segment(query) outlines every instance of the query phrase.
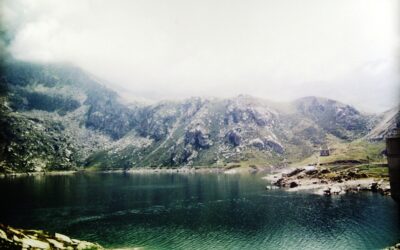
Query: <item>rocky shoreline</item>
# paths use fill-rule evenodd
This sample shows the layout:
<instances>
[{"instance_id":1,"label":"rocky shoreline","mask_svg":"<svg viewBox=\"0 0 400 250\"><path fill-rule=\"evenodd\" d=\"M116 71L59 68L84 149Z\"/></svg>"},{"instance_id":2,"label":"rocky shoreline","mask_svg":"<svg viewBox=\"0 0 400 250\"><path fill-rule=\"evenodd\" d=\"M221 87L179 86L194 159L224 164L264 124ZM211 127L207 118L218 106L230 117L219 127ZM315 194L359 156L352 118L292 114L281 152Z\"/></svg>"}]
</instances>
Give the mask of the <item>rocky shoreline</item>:
<instances>
[{"instance_id":1,"label":"rocky shoreline","mask_svg":"<svg viewBox=\"0 0 400 250\"><path fill-rule=\"evenodd\" d=\"M17 229L6 225L0 224L0 249L53 249L90 250L103 250L104 248L98 244L79 240L71 238L62 234L56 233L51 233L40 230L33 230Z\"/></svg>"},{"instance_id":2,"label":"rocky shoreline","mask_svg":"<svg viewBox=\"0 0 400 250\"><path fill-rule=\"evenodd\" d=\"M339 195L351 192L369 191L381 193L383 195L390 195L390 186L388 181L383 179L376 179L370 177L364 173L360 173L357 168L341 172L334 172L326 168L318 168L314 166L308 166L304 167L299 167L269 175L263 178L273 183L272 185L266 186L266 189L283 188L287 188L288 191L301 191L299 190L309 191L317 194L330 196L331 195Z\"/></svg>"},{"instance_id":3,"label":"rocky shoreline","mask_svg":"<svg viewBox=\"0 0 400 250\"><path fill-rule=\"evenodd\" d=\"M398 243L395 245L387 248L387 250L399 250L400 248L400 243Z\"/></svg>"},{"instance_id":4,"label":"rocky shoreline","mask_svg":"<svg viewBox=\"0 0 400 250\"><path fill-rule=\"evenodd\" d=\"M258 167L254 165L247 166L235 165L230 166L222 167L189 167L167 168L134 168L123 170L124 169L101 170L93 170L89 169L65 171L51 171L29 172L20 172L0 173L0 178L9 177L34 176L55 175L71 175L79 173L127 173L142 174L165 173L219 173L232 174L246 172L254 173L255 172L260 172L269 171L270 167Z\"/></svg>"}]
</instances>

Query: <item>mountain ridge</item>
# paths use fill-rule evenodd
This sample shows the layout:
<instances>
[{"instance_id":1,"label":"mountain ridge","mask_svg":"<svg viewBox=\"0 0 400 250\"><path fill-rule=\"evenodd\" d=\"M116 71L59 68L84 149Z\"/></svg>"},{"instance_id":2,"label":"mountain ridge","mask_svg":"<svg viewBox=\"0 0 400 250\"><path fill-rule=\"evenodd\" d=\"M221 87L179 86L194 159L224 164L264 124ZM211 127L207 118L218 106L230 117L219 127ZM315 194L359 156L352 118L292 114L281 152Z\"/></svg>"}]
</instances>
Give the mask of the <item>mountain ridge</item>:
<instances>
[{"instance_id":1,"label":"mountain ridge","mask_svg":"<svg viewBox=\"0 0 400 250\"><path fill-rule=\"evenodd\" d=\"M1 172L71 169L86 167L101 169L155 166L159 167L176 166L220 166L245 162L257 164L280 164L284 161L296 161L306 158L320 146L327 143L327 137L333 137L340 141L351 141L369 137L380 117L361 112L349 105L330 99L318 97L304 97L289 103L279 103L244 95L240 95L234 98L206 98L194 97L176 101L165 101L149 104L123 102L118 94L78 68L64 65L43 65L12 60L7 63L1 81L7 90L2 96L2 125L5 129L0 135L3 142L0 146L0 168ZM26 130L30 131L30 136L24 134Z\"/></svg>"}]
</instances>

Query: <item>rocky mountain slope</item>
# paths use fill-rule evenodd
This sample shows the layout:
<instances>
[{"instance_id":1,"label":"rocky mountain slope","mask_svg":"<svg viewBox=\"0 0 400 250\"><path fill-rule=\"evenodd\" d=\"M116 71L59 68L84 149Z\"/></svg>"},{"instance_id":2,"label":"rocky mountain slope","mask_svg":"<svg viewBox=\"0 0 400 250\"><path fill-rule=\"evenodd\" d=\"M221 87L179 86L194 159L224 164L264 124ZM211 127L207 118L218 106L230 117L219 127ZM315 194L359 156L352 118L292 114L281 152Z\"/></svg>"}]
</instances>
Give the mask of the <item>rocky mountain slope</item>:
<instances>
[{"instance_id":1,"label":"rocky mountain slope","mask_svg":"<svg viewBox=\"0 0 400 250\"><path fill-rule=\"evenodd\" d=\"M328 136L344 142L364 138L372 133L379 117L361 113L352 107L333 100L314 97L302 98L291 103L274 103L248 96L240 96L228 99L216 99L192 98L181 101L165 101L150 105L137 103L131 104L122 101L118 94L104 86L97 80L79 69L69 65L43 65L17 61L10 59L5 62L1 77L0 156L0 172L74 169L84 167L100 169L141 167L150 166L221 166L240 163L257 164L280 164L284 162L301 160L309 156L325 143Z\"/></svg>"},{"instance_id":2,"label":"rocky mountain slope","mask_svg":"<svg viewBox=\"0 0 400 250\"><path fill-rule=\"evenodd\" d=\"M379 141L383 140L384 139L392 133L395 129L399 129L400 127L400 107L395 107L385 112L381 115L380 115L378 119L379 121L375 127L370 131L366 137L368 140Z\"/></svg>"}]
</instances>

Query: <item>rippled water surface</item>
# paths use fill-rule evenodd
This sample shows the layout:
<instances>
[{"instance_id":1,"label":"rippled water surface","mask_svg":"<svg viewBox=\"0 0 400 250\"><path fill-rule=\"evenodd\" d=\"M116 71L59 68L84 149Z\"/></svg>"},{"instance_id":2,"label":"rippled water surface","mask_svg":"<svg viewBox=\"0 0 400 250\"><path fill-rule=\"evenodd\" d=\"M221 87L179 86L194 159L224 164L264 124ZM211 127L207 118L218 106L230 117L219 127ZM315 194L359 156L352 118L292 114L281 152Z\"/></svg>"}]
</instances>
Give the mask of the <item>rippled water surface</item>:
<instances>
[{"instance_id":1,"label":"rippled water surface","mask_svg":"<svg viewBox=\"0 0 400 250\"><path fill-rule=\"evenodd\" d=\"M198 173L194 174L164 173L140 174L106 173L87 173L83 174L56 176L35 176L0 179L0 191L2 198L0 221L17 227L42 229L64 233L73 237L97 242L106 247L113 248L140 246L146 249L381 249L400 241L400 227L398 206L390 198L371 193L351 194L338 197L325 197L304 193L290 193L279 190L264 190L266 183L259 175L239 174L235 175Z\"/></svg>"}]
</instances>

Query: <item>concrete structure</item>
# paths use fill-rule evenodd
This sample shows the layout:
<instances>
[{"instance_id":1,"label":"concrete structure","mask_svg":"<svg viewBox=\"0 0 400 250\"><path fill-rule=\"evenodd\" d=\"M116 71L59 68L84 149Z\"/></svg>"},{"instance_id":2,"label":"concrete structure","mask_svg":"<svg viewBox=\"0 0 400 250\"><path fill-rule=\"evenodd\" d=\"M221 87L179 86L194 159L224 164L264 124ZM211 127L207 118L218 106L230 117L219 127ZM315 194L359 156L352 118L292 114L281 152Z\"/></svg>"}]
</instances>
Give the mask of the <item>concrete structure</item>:
<instances>
[{"instance_id":1,"label":"concrete structure","mask_svg":"<svg viewBox=\"0 0 400 250\"><path fill-rule=\"evenodd\" d=\"M400 135L399 130L396 130L392 135L387 137L386 140L386 152L388 161L390 181L391 190L391 194L392 198L398 202L400 202Z\"/></svg>"}]
</instances>

